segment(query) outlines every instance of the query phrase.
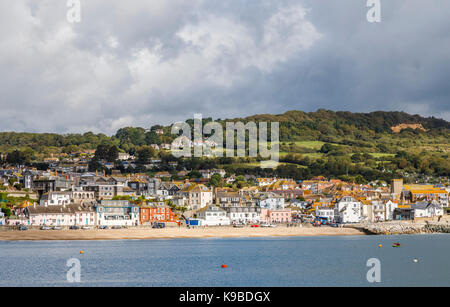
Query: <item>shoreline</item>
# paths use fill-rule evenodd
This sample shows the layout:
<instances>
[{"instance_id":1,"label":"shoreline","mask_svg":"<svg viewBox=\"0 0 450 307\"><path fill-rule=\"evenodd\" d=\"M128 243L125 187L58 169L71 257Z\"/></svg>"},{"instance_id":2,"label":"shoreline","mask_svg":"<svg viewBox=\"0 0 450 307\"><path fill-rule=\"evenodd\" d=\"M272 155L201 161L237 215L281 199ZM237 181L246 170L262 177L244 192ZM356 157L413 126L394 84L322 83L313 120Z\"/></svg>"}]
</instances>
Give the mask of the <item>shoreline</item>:
<instances>
[{"instance_id":1,"label":"shoreline","mask_svg":"<svg viewBox=\"0 0 450 307\"><path fill-rule=\"evenodd\" d=\"M216 227L188 229L184 227L180 228L171 227L162 229L120 229L114 230L110 229L104 230L97 229L89 230L34 230L20 231L16 230L0 231L0 241L72 241L95 240L139 240L162 239L205 238L221 238L244 237L299 237L322 236L344 236L367 235L364 231L353 228L311 227L287 227L265 228L250 228Z\"/></svg>"}]
</instances>

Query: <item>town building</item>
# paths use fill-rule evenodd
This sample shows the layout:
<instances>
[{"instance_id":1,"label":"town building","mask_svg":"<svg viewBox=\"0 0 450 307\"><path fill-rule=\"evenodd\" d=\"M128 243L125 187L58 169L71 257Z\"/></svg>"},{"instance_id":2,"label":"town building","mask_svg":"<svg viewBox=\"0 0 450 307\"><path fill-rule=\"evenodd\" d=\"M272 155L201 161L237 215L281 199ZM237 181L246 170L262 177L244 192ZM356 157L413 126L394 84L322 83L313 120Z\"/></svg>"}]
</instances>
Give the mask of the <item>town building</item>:
<instances>
[{"instance_id":1,"label":"town building","mask_svg":"<svg viewBox=\"0 0 450 307\"><path fill-rule=\"evenodd\" d=\"M335 206L335 210L336 210L335 214L337 217L337 221L341 223L357 223L361 221L363 217L362 214L362 203L349 196L343 196Z\"/></svg>"},{"instance_id":2,"label":"town building","mask_svg":"<svg viewBox=\"0 0 450 307\"><path fill-rule=\"evenodd\" d=\"M265 208L261 208L261 214L260 219L261 223L268 223L272 224L277 223L290 223L292 220L292 213L290 208L282 209L278 209L270 210Z\"/></svg>"},{"instance_id":3,"label":"town building","mask_svg":"<svg viewBox=\"0 0 450 307\"><path fill-rule=\"evenodd\" d=\"M227 212L225 210L214 205L209 205L197 211L197 218L203 220L202 225L207 226L226 226L231 224L230 218L227 216Z\"/></svg>"},{"instance_id":4,"label":"town building","mask_svg":"<svg viewBox=\"0 0 450 307\"><path fill-rule=\"evenodd\" d=\"M332 223L336 222L335 211L336 210L332 207L322 206L316 206L315 211L316 218L317 218L323 222L327 222Z\"/></svg>"},{"instance_id":5,"label":"town building","mask_svg":"<svg viewBox=\"0 0 450 307\"><path fill-rule=\"evenodd\" d=\"M40 200L40 205L43 206L50 206L70 204L71 194L71 192L51 191L42 195L41 199Z\"/></svg>"},{"instance_id":6,"label":"town building","mask_svg":"<svg viewBox=\"0 0 450 307\"><path fill-rule=\"evenodd\" d=\"M92 226L96 225L95 209L92 204L87 203L85 204L73 204L63 205L41 206L29 206L24 209L24 213L30 226L75 226L73 225L82 226Z\"/></svg>"},{"instance_id":7,"label":"town building","mask_svg":"<svg viewBox=\"0 0 450 307\"><path fill-rule=\"evenodd\" d=\"M172 223L177 222L175 214L170 207L162 203L156 204L157 203L149 205L144 205L140 207L140 225L151 224L157 222Z\"/></svg>"},{"instance_id":8,"label":"town building","mask_svg":"<svg viewBox=\"0 0 450 307\"><path fill-rule=\"evenodd\" d=\"M225 191L218 191L216 194L216 204L220 206L221 207L238 207L242 206L245 199L241 194L237 192Z\"/></svg>"},{"instance_id":9,"label":"town building","mask_svg":"<svg viewBox=\"0 0 450 307\"><path fill-rule=\"evenodd\" d=\"M185 197L187 202L186 205L189 210L198 210L212 204L213 200L213 195L211 190L204 185L190 184L178 192L177 195Z\"/></svg>"},{"instance_id":10,"label":"town building","mask_svg":"<svg viewBox=\"0 0 450 307\"><path fill-rule=\"evenodd\" d=\"M284 197L281 196L271 192L264 192L266 193L261 193L258 197L257 203L260 208L263 208L271 210L277 210L284 209L285 207L285 201Z\"/></svg>"},{"instance_id":11,"label":"town building","mask_svg":"<svg viewBox=\"0 0 450 307\"><path fill-rule=\"evenodd\" d=\"M226 212L228 217L229 217L232 224L240 224L259 223L261 219L261 208L257 207L243 207L229 206L223 208Z\"/></svg>"},{"instance_id":12,"label":"town building","mask_svg":"<svg viewBox=\"0 0 450 307\"><path fill-rule=\"evenodd\" d=\"M442 205L435 201L433 202L421 201L410 205L414 212L414 219L421 218L430 218L442 216L444 215L444 211Z\"/></svg>"},{"instance_id":13,"label":"town building","mask_svg":"<svg viewBox=\"0 0 450 307\"><path fill-rule=\"evenodd\" d=\"M139 216L139 207L125 200L103 200L96 206L97 220L97 225L114 226L138 226L140 217Z\"/></svg>"}]
</instances>

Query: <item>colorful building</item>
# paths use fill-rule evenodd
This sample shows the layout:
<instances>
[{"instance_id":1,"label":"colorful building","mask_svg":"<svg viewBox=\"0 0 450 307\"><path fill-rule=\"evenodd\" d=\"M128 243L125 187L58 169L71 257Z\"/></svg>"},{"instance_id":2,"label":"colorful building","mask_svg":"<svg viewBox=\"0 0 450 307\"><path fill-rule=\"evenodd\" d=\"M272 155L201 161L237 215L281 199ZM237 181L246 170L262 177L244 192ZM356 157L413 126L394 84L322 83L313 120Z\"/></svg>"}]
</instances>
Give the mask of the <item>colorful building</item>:
<instances>
[{"instance_id":1,"label":"colorful building","mask_svg":"<svg viewBox=\"0 0 450 307\"><path fill-rule=\"evenodd\" d=\"M145 205L140 207L140 225L151 223L160 222L168 223L169 222L177 222L175 214L170 207L162 204L155 204L153 205Z\"/></svg>"}]
</instances>

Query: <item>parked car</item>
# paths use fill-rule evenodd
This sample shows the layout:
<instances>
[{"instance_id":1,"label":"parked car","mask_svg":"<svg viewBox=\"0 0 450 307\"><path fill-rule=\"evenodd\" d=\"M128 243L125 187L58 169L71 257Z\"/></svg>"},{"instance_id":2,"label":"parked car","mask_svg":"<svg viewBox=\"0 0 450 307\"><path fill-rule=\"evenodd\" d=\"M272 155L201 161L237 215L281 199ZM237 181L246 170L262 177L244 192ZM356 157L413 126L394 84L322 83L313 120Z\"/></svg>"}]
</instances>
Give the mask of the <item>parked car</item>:
<instances>
[{"instance_id":1,"label":"parked car","mask_svg":"<svg viewBox=\"0 0 450 307\"><path fill-rule=\"evenodd\" d=\"M163 223L157 223L153 225L152 228L165 228L165 224Z\"/></svg>"},{"instance_id":2,"label":"parked car","mask_svg":"<svg viewBox=\"0 0 450 307\"><path fill-rule=\"evenodd\" d=\"M108 229L108 226L104 225L100 225L99 228L100 229Z\"/></svg>"},{"instance_id":3,"label":"parked car","mask_svg":"<svg viewBox=\"0 0 450 307\"><path fill-rule=\"evenodd\" d=\"M29 229L25 226L23 225L22 225L20 226L19 227L20 232L21 231L25 231Z\"/></svg>"},{"instance_id":4,"label":"parked car","mask_svg":"<svg viewBox=\"0 0 450 307\"><path fill-rule=\"evenodd\" d=\"M253 225L250 226L254 228L260 227L261 226L257 224L253 224Z\"/></svg>"},{"instance_id":5,"label":"parked car","mask_svg":"<svg viewBox=\"0 0 450 307\"><path fill-rule=\"evenodd\" d=\"M76 225L73 225L71 226L70 227L71 230L76 230L80 229L80 227Z\"/></svg>"},{"instance_id":6,"label":"parked car","mask_svg":"<svg viewBox=\"0 0 450 307\"><path fill-rule=\"evenodd\" d=\"M83 226L82 228L83 230L87 230L92 229L88 226Z\"/></svg>"},{"instance_id":7,"label":"parked car","mask_svg":"<svg viewBox=\"0 0 450 307\"><path fill-rule=\"evenodd\" d=\"M43 226L39 229L44 230L51 230L51 228L47 226Z\"/></svg>"},{"instance_id":8,"label":"parked car","mask_svg":"<svg viewBox=\"0 0 450 307\"><path fill-rule=\"evenodd\" d=\"M55 226L51 229L56 230L61 230L62 228L58 226Z\"/></svg>"},{"instance_id":9,"label":"parked car","mask_svg":"<svg viewBox=\"0 0 450 307\"><path fill-rule=\"evenodd\" d=\"M112 229L121 229L124 227L117 225L115 225L110 228Z\"/></svg>"},{"instance_id":10,"label":"parked car","mask_svg":"<svg viewBox=\"0 0 450 307\"><path fill-rule=\"evenodd\" d=\"M233 227L238 228L243 228L244 226L244 224L234 224Z\"/></svg>"},{"instance_id":11,"label":"parked car","mask_svg":"<svg viewBox=\"0 0 450 307\"><path fill-rule=\"evenodd\" d=\"M272 224L268 223L265 223L260 225L262 227L277 227L277 225Z\"/></svg>"}]
</instances>

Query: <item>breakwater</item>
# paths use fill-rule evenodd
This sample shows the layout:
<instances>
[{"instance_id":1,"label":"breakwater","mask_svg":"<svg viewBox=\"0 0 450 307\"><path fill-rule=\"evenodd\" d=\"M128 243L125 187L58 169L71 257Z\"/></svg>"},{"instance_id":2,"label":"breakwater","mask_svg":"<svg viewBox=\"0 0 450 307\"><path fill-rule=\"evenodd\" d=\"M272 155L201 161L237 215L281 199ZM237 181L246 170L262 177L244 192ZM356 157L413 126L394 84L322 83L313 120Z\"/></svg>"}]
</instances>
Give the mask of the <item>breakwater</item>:
<instances>
[{"instance_id":1,"label":"breakwater","mask_svg":"<svg viewBox=\"0 0 450 307\"><path fill-rule=\"evenodd\" d=\"M417 223L417 224L409 222L397 223L387 222L389 223L377 223L362 225L356 225L353 227L361 230L368 234L380 235L403 234L418 234L441 233L450 233L450 225L448 224Z\"/></svg>"}]
</instances>

